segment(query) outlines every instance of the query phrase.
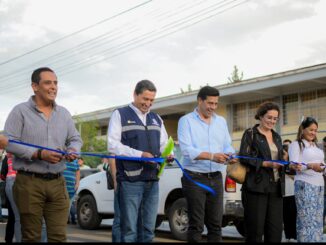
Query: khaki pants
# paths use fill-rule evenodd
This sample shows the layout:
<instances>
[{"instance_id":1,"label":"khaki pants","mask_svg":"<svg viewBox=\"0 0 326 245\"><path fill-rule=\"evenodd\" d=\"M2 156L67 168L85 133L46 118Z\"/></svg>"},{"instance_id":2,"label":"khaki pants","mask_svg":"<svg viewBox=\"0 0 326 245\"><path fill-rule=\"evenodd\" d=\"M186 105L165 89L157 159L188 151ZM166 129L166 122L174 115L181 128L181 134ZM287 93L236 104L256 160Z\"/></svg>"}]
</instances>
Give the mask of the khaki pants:
<instances>
[{"instance_id":1,"label":"khaki pants","mask_svg":"<svg viewBox=\"0 0 326 245\"><path fill-rule=\"evenodd\" d=\"M69 199L65 184L64 176L62 176L57 179L49 180L39 178L32 176L28 176L18 173L17 174L13 189L14 198L20 214L20 219L22 231L22 242L40 242L41 236L42 218L44 217L47 229L48 242L65 242L66 240L67 215L69 210Z\"/></svg>"}]
</instances>

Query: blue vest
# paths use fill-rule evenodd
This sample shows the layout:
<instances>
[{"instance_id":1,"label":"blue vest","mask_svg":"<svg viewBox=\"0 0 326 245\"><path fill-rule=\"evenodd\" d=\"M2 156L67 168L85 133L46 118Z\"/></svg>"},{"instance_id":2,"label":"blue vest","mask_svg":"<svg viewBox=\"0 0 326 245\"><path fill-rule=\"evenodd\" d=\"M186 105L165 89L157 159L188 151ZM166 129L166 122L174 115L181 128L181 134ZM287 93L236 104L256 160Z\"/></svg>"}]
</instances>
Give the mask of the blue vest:
<instances>
[{"instance_id":1,"label":"blue vest","mask_svg":"<svg viewBox=\"0 0 326 245\"><path fill-rule=\"evenodd\" d=\"M159 117L156 113L150 112L147 115L146 125L144 125L132 108L128 106L118 109L120 114L122 130L121 131L121 143L135 149L142 151L151 153L155 157L160 157L160 134L162 123ZM130 161L120 160L116 159L117 175L117 181L149 181L158 180L157 175L159 167L159 163L152 163L137 161Z\"/></svg>"}]
</instances>

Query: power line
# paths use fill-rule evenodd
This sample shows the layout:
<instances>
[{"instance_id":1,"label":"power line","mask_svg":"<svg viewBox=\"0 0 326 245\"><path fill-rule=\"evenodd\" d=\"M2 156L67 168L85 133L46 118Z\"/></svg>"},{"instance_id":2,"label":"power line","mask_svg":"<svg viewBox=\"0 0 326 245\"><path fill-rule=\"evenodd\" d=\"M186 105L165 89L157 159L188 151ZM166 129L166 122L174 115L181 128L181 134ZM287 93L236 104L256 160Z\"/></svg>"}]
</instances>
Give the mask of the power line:
<instances>
[{"instance_id":1,"label":"power line","mask_svg":"<svg viewBox=\"0 0 326 245\"><path fill-rule=\"evenodd\" d=\"M49 57L43 59L25 67L13 72L4 75L0 78L0 82L2 81L11 85L12 87L13 83L10 80L16 77L20 77L23 79L26 75L26 71L30 72L30 70L34 69L35 65L39 64L43 65L47 63L48 60L59 57L60 59L54 62L51 61L50 65L52 66L57 63L63 61L67 61L71 57L76 56L71 53L79 51L83 46L87 50L94 51L89 47L97 47L102 46L97 43L99 38L109 35L110 40L104 39L108 42L118 40L120 37L127 36L119 33L126 32L128 36L136 31L135 27L130 27L134 29L125 30L125 25L123 24L123 28L119 27L112 31L103 34L92 39L82 43L72 48L67 49ZM173 11L181 7L181 11L188 9L203 3L206 0L202 0L198 2L200 3L192 4L189 6L182 4L178 5ZM171 14L171 10L169 9L164 12L157 15L153 18L163 18L167 14ZM115 34L119 34L117 37L111 34L116 30L120 30ZM61 55L65 55L68 54L68 57L65 58ZM127 24L135 22L133 20ZM75 61L70 63L75 65ZM188 4L190 1L184 1ZM155 14L155 10L151 12ZM93 43L90 46L89 43ZM177 11L174 12L178 13ZM67 64L64 65L67 66ZM118 29L123 29L121 30Z\"/></svg>"},{"instance_id":2,"label":"power line","mask_svg":"<svg viewBox=\"0 0 326 245\"><path fill-rule=\"evenodd\" d=\"M139 42L144 40L147 38L142 35L140 39L136 41L134 39L126 43L131 42L131 43L125 45L125 47L120 47L120 49L125 48L127 47L127 50L120 51L117 53L109 56L100 60L86 64L82 64L89 62L87 61L88 60L79 62L79 64L73 63L68 64L68 69L75 65L83 65L69 72L65 72L66 69L62 71L61 76L65 75L78 70L98 63L99 62L115 57L133 49L136 48L140 47L159 39L172 34L176 32L184 29L194 25L198 23L222 13L239 5L249 0L244 0L244 1L240 3L218 12L211 15L195 22L196 23L191 23L185 26L181 27L180 28L167 33L156 37L151 40L146 41L143 43L137 44L136 46L129 48L128 47L135 43L135 42ZM102 55L111 50L112 50L112 48L108 50L105 50L100 53L94 54L96 55L102 54L100 55ZM174 26L179 26L177 25L185 24L188 20L182 20L182 22L178 24L174 24ZM146 37L147 36L153 37L153 31L146 33ZM228 3L225 4L228 4L233 2L237 2L239 0L233 0ZM219 7L212 10L205 12L209 13L219 8ZM189 19L193 19L197 17L198 16L191 16L191 18ZM166 27L171 24L169 24L164 27ZM58 67L60 68L58 69L63 68L64 67Z\"/></svg>"},{"instance_id":3,"label":"power line","mask_svg":"<svg viewBox=\"0 0 326 245\"><path fill-rule=\"evenodd\" d=\"M123 28L119 27L115 28L114 30L110 31L91 39L81 43L72 48L69 48L53 55L45 58L19 69L20 70L13 71L9 73L2 75L0 79L0 82L5 80L12 79L15 77L22 77L21 74L25 74L26 71L29 71L38 64L44 65L49 60L51 60L51 65L55 64L63 60L65 61L71 57L73 57L76 55L72 52L80 52L80 50L85 53L85 49L90 51L90 47L97 47L102 46L98 44L101 40L108 42L116 40L120 37L126 36L119 33L127 32L127 36L136 31L137 27L133 27L129 30L125 28L127 25L134 24L135 20L132 20L127 23L122 24ZM162 13L154 17L160 17L167 13ZM154 10L150 14L154 13L158 10ZM107 36L109 36L109 40L106 39ZM64 57L67 53L68 57ZM182 7L185 5L183 4L180 6ZM169 13L172 10L168 10ZM114 37L115 34L118 37ZM53 59L58 61L53 61ZM6 81L9 83L11 81ZM105 45L106 43L101 44ZM186 1L187 3L190 1Z\"/></svg>"},{"instance_id":4,"label":"power line","mask_svg":"<svg viewBox=\"0 0 326 245\"><path fill-rule=\"evenodd\" d=\"M0 66L11 62L18 59L35 52L39 50L54 44L65 39L66 39L79 33L94 27L95 26L99 25L107 21L111 20L115 18L131 11L149 3L150 2L152 2L152 0L148 0L129 9L123 11L117 14L103 20L91 25L86 27L67 35L53 41L49 43L37 48L32 50L25 53L12 58L1 63L0 62Z\"/></svg>"},{"instance_id":5,"label":"power line","mask_svg":"<svg viewBox=\"0 0 326 245\"><path fill-rule=\"evenodd\" d=\"M139 39L130 43L130 41L123 43L126 45L119 48L115 47L115 53L112 53L111 49L102 51L101 52L103 55L103 52L108 52L110 55L100 60L89 60L92 62L86 61L82 61L75 67L73 66L77 64L66 65L66 68L57 72L62 76L68 74L81 69L85 67L88 67L104 60L118 56L131 50L137 48L161 38L176 32L194 25L205 20L213 17L246 2L247 0L231 6L207 16L202 16L204 15L198 13L208 10L204 14L207 15L207 14L220 9L224 6L229 5L238 0L234 0L226 3L222 6L218 6L217 7L215 3L215 7L216 8L210 9L213 5L197 12L196 11L197 16L190 15L188 19L184 18L178 20L178 21L164 25L165 29L169 31L168 33L163 33L163 31L156 33L157 36L149 40L145 40L149 38L143 36L143 38ZM199 20L195 20L195 22L189 23L188 22L197 18L198 16L201 17ZM152 36L153 31L146 33L146 35ZM178 28L170 31L173 26ZM180 25L185 24L184 26L179 27ZM226 1L221 1L224 2Z\"/></svg>"}]
</instances>

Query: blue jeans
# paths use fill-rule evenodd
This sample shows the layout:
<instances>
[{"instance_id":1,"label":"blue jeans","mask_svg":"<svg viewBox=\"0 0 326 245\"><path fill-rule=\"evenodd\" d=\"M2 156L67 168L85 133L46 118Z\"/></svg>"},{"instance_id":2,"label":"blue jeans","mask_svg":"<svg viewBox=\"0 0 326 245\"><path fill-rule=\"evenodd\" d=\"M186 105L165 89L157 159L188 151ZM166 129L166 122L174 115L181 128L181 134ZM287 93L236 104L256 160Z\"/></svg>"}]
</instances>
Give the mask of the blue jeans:
<instances>
[{"instance_id":1,"label":"blue jeans","mask_svg":"<svg viewBox=\"0 0 326 245\"><path fill-rule=\"evenodd\" d=\"M119 202L120 206L121 238L121 242L152 242L154 236L155 226L158 208L159 193L158 181L141 181L133 182L123 181L119 183Z\"/></svg>"},{"instance_id":2,"label":"blue jeans","mask_svg":"<svg viewBox=\"0 0 326 245\"><path fill-rule=\"evenodd\" d=\"M324 202L323 217L323 224L325 227L325 223L326 211L326 195L324 195ZM325 189L326 187L326 186L324 187Z\"/></svg>"},{"instance_id":3,"label":"blue jeans","mask_svg":"<svg viewBox=\"0 0 326 245\"><path fill-rule=\"evenodd\" d=\"M116 191L114 191L114 218L112 228L112 242L115 243L119 243L121 242L121 238L120 221L120 211L119 202L119 198L118 187Z\"/></svg>"},{"instance_id":4,"label":"blue jeans","mask_svg":"<svg viewBox=\"0 0 326 245\"><path fill-rule=\"evenodd\" d=\"M41 238L41 243L46 243L48 242L47 235L47 230L45 222L44 217L42 219L42 223Z\"/></svg>"},{"instance_id":5,"label":"blue jeans","mask_svg":"<svg viewBox=\"0 0 326 245\"><path fill-rule=\"evenodd\" d=\"M70 215L70 219L72 223L76 223L76 207L75 196L71 198L70 203L70 209L69 213ZM68 217L69 219L69 216Z\"/></svg>"},{"instance_id":6,"label":"blue jeans","mask_svg":"<svg viewBox=\"0 0 326 245\"><path fill-rule=\"evenodd\" d=\"M19 211L15 203L13 196L13 188L12 190L15 181L15 177L7 177L6 180L6 184L5 189L8 200L10 203L12 210L14 214L15 221L14 224L14 228L15 242L20 243L22 234L21 233L21 228Z\"/></svg>"}]
</instances>

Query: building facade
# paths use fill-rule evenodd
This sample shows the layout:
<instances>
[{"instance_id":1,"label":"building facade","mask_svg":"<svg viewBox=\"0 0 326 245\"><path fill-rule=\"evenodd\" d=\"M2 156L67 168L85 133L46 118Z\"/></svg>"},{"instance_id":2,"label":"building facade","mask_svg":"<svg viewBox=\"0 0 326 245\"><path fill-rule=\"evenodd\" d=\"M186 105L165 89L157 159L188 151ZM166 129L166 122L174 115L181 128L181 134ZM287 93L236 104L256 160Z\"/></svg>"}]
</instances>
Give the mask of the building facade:
<instances>
[{"instance_id":1,"label":"building facade","mask_svg":"<svg viewBox=\"0 0 326 245\"><path fill-rule=\"evenodd\" d=\"M283 139L287 138L292 140L296 139L297 129L303 117L312 116L316 118L319 123L319 138L322 139L326 134L326 64L318 64L318 65L282 72L265 76L244 80L240 82L215 86L220 92L219 106L217 110L218 114L226 118L232 138L235 149L239 150L240 143L243 131L247 128L252 127L256 122L254 116L258 105L265 101L273 101L279 104L281 109L280 119L277 125L276 129L281 135ZM177 141L177 126L179 118L195 108L198 90L156 99L154 104L152 110L158 113L164 120L168 133ZM73 117L81 122L78 127L82 127L82 123L86 121L97 121L99 125L98 134L99 137L107 138L107 128L110 116L117 107L113 107L107 109L81 114Z\"/></svg>"}]
</instances>

